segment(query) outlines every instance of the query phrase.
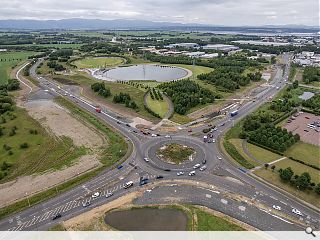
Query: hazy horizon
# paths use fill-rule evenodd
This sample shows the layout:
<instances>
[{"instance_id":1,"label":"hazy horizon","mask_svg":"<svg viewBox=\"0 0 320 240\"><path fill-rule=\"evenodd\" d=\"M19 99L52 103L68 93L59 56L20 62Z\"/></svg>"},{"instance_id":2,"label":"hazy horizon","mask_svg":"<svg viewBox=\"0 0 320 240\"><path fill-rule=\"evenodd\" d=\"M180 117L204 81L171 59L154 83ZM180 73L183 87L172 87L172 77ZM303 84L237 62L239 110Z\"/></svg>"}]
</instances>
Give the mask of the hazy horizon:
<instances>
[{"instance_id":1,"label":"hazy horizon","mask_svg":"<svg viewBox=\"0 0 320 240\"><path fill-rule=\"evenodd\" d=\"M90 19L113 20L121 19L134 20L144 20L156 22L164 22L211 25L222 26L254 26L277 25L294 25L319 26L319 3L314 0L307 0L303 1L297 0L258 0L254 1L242 0L156 0L152 1L148 0L120 0L116 1L104 0L72 0L66 1L58 0L54 1L46 0L29 0L28 2L21 0L2 0L2 7L0 10L0 20L55 20L75 18Z\"/></svg>"}]
</instances>

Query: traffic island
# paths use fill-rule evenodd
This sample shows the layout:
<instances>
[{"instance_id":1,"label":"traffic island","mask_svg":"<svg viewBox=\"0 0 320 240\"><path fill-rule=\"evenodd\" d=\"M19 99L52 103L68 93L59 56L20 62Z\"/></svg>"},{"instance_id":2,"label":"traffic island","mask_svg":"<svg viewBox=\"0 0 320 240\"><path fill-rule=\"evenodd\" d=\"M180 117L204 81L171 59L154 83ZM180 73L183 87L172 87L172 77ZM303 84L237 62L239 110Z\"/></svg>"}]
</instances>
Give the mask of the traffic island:
<instances>
[{"instance_id":1,"label":"traffic island","mask_svg":"<svg viewBox=\"0 0 320 240\"><path fill-rule=\"evenodd\" d=\"M196 155L196 153L195 149L188 146L176 143L169 143L171 144L166 144L162 146L158 149L156 153L158 158L163 161L172 164L182 164L186 162L191 162L195 159Z\"/></svg>"}]
</instances>

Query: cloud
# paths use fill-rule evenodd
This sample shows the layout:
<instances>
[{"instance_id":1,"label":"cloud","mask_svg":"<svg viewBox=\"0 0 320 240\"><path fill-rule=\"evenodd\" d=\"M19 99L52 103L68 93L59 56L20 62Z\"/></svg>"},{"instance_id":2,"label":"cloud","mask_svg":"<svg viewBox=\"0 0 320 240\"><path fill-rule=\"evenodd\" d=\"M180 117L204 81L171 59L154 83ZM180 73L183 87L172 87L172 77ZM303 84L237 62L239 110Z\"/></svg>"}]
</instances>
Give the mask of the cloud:
<instances>
[{"instance_id":1,"label":"cloud","mask_svg":"<svg viewBox=\"0 0 320 240\"><path fill-rule=\"evenodd\" d=\"M160 21L167 21L189 23L202 23L216 25L265 25L270 23L271 20L273 24L294 24L317 25L319 21L318 7L318 2L314 0L251 0L54 0L1 0L0 19L43 19L84 18L117 19L121 18Z\"/></svg>"}]
</instances>

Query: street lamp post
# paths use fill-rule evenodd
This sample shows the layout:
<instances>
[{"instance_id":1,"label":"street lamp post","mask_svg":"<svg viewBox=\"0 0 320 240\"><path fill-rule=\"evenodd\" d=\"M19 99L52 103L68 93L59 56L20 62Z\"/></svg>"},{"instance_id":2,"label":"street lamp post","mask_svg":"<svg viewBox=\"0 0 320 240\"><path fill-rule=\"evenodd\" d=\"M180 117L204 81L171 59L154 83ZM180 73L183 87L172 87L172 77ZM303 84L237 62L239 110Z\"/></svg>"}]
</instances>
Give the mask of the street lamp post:
<instances>
[{"instance_id":1,"label":"street lamp post","mask_svg":"<svg viewBox=\"0 0 320 240\"><path fill-rule=\"evenodd\" d=\"M30 203L27 191L25 194L26 195L29 207L30 207Z\"/></svg>"}]
</instances>

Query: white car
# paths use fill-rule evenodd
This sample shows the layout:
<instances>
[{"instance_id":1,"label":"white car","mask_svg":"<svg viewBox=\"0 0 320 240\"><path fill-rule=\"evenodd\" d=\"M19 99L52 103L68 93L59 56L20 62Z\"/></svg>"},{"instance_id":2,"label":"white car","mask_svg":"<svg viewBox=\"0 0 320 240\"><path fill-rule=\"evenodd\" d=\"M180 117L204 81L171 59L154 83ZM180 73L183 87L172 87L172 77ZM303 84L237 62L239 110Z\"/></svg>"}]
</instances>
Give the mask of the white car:
<instances>
[{"instance_id":1,"label":"white car","mask_svg":"<svg viewBox=\"0 0 320 240\"><path fill-rule=\"evenodd\" d=\"M292 213L296 214L300 216L302 216L302 214L299 210L294 208L293 210L292 208Z\"/></svg>"},{"instance_id":2,"label":"white car","mask_svg":"<svg viewBox=\"0 0 320 240\"><path fill-rule=\"evenodd\" d=\"M178 172L177 175L178 176L184 175L184 172Z\"/></svg>"},{"instance_id":3,"label":"white car","mask_svg":"<svg viewBox=\"0 0 320 240\"><path fill-rule=\"evenodd\" d=\"M44 90L45 92L49 92L49 90L47 89Z\"/></svg>"},{"instance_id":4,"label":"white car","mask_svg":"<svg viewBox=\"0 0 320 240\"><path fill-rule=\"evenodd\" d=\"M108 193L104 196L107 198L111 197L113 194L113 192L109 192L111 193Z\"/></svg>"},{"instance_id":5,"label":"white car","mask_svg":"<svg viewBox=\"0 0 320 240\"><path fill-rule=\"evenodd\" d=\"M194 176L195 175L195 171L191 171L191 173L190 171L188 175L190 176Z\"/></svg>"},{"instance_id":6,"label":"white car","mask_svg":"<svg viewBox=\"0 0 320 240\"><path fill-rule=\"evenodd\" d=\"M197 164L193 166L193 169L196 169L200 168L201 165L199 164Z\"/></svg>"},{"instance_id":7,"label":"white car","mask_svg":"<svg viewBox=\"0 0 320 240\"><path fill-rule=\"evenodd\" d=\"M204 165L198 170L203 171L207 168L206 165Z\"/></svg>"},{"instance_id":8,"label":"white car","mask_svg":"<svg viewBox=\"0 0 320 240\"><path fill-rule=\"evenodd\" d=\"M217 156L218 160L222 160L223 159L219 156Z\"/></svg>"},{"instance_id":9,"label":"white car","mask_svg":"<svg viewBox=\"0 0 320 240\"><path fill-rule=\"evenodd\" d=\"M215 143L217 141L214 139L212 139L212 142Z\"/></svg>"},{"instance_id":10,"label":"white car","mask_svg":"<svg viewBox=\"0 0 320 240\"><path fill-rule=\"evenodd\" d=\"M170 135L166 135L165 138L171 138L171 136Z\"/></svg>"},{"instance_id":11,"label":"white car","mask_svg":"<svg viewBox=\"0 0 320 240\"><path fill-rule=\"evenodd\" d=\"M96 192L92 194L92 198L96 198L100 196L100 192Z\"/></svg>"},{"instance_id":12,"label":"white car","mask_svg":"<svg viewBox=\"0 0 320 240\"><path fill-rule=\"evenodd\" d=\"M149 162L149 159L145 157L144 160L147 162Z\"/></svg>"},{"instance_id":13,"label":"white car","mask_svg":"<svg viewBox=\"0 0 320 240\"><path fill-rule=\"evenodd\" d=\"M157 137L157 135L153 133L152 135L151 133L151 137Z\"/></svg>"},{"instance_id":14,"label":"white car","mask_svg":"<svg viewBox=\"0 0 320 240\"><path fill-rule=\"evenodd\" d=\"M273 205L273 209L280 211L281 211L281 207L276 205Z\"/></svg>"}]
</instances>

